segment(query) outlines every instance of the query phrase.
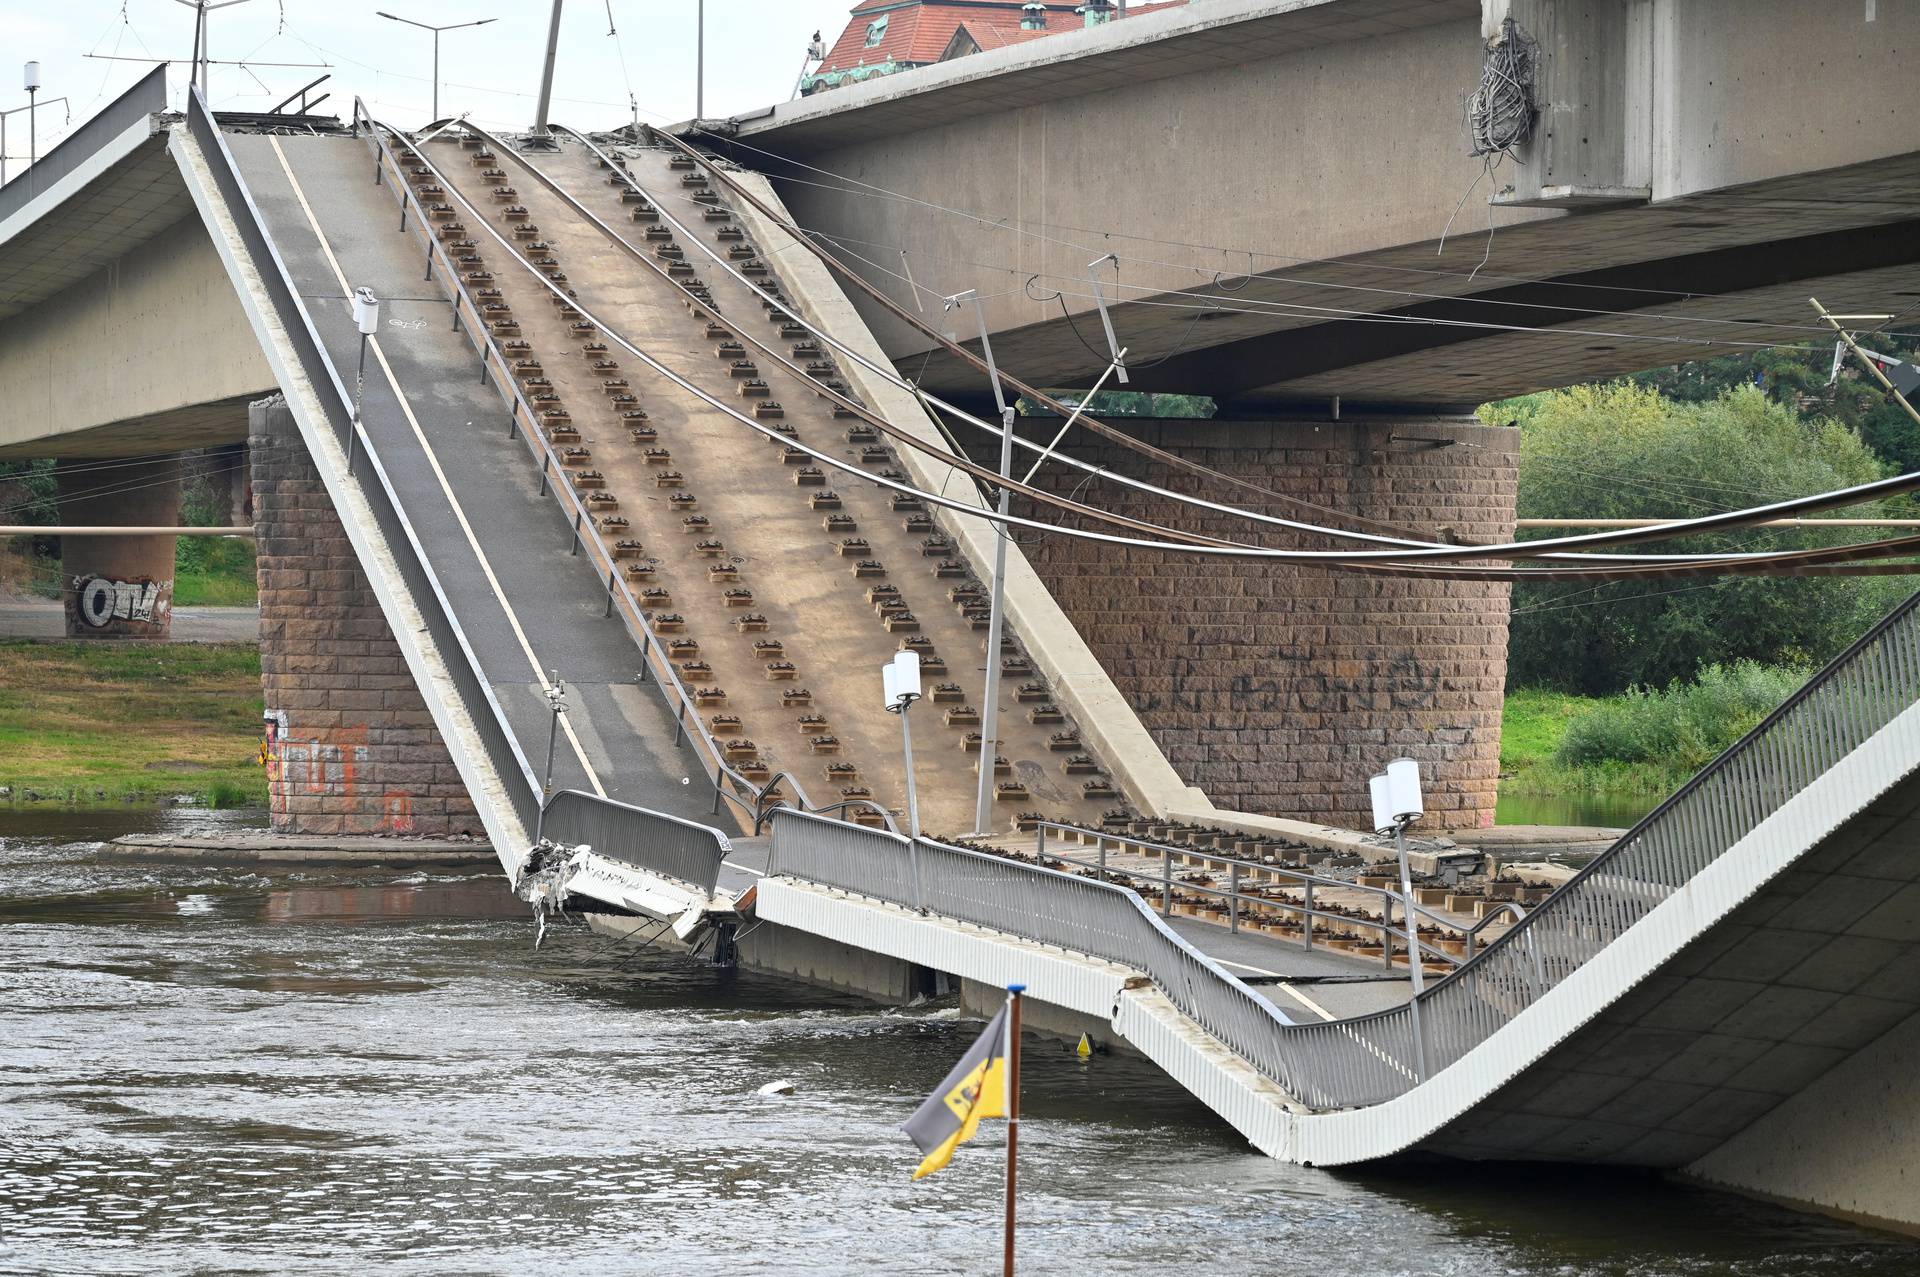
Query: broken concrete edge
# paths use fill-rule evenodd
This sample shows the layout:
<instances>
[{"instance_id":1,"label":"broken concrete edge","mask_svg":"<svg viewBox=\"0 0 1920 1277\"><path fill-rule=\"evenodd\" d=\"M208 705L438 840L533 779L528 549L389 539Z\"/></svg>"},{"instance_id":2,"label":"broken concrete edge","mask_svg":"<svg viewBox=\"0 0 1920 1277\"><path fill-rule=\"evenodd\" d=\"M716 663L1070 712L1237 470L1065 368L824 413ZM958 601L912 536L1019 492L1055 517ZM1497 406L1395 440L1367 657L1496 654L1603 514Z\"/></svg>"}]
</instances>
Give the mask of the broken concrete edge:
<instances>
[{"instance_id":1,"label":"broken concrete edge","mask_svg":"<svg viewBox=\"0 0 1920 1277\"><path fill-rule=\"evenodd\" d=\"M1202 790L1184 782L1017 545L1008 544L1005 602L1009 626L1074 720L1089 748L1104 762L1129 800L1144 814L1160 819L1210 826L1380 859L1381 846L1359 833L1314 823L1218 809ZM861 315L826 267L791 235L744 202L733 210L765 255L780 257L792 301L813 326L830 332L879 366L892 366ZM915 395L856 362L842 361L861 398L890 422L938 450L947 445ZM997 534L993 523L937 508L934 516L981 580L991 580ZM973 482L953 485L953 472L927 453L902 447L901 459L915 486L985 509ZM730 167L731 176L789 221L793 220L772 185L761 174Z\"/></svg>"}]
</instances>

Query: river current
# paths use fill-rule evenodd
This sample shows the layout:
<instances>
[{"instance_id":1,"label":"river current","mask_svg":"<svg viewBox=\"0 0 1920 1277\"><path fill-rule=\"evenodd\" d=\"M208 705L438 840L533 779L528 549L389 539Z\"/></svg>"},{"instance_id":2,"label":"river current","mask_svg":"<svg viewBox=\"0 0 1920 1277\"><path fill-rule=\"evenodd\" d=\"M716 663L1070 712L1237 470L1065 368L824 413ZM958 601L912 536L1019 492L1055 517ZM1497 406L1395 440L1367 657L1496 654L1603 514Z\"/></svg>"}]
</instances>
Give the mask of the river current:
<instances>
[{"instance_id":1,"label":"river current","mask_svg":"<svg viewBox=\"0 0 1920 1277\"><path fill-rule=\"evenodd\" d=\"M991 1128L940 1175L910 1183L916 1155L897 1127L979 1031L949 1007L880 1008L794 984L618 946L576 927L557 929L537 951L525 911L488 872L204 867L97 859L96 840L129 829L237 819L220 813L0 814L0 1273L237 1273L985 1273L999 1270L1002 1144ZM1920 1246L1655 1178L1578 1169L1505 1171L1431 1164L1388 1173L1332 1173L1270 1162L1148 1065L1114 1056L1081 1063L1061 1045L1029 1045L1021 1160L1022 1271L1347 1277L1486 1274L1597 1277L1920 1273ZM755 1093L774 1079L796 1084L786 1097Z\"/></svg>"}]
</instances>

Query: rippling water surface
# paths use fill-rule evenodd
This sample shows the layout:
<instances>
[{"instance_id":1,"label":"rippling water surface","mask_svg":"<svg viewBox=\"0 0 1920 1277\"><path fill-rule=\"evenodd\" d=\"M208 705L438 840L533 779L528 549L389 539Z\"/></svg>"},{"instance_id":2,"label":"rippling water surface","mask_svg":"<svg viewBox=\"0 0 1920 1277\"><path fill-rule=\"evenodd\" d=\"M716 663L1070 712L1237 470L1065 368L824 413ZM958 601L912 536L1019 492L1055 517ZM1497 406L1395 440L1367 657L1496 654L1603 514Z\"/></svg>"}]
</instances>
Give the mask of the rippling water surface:
<instances>
[{"instance_id":1,"label":"rippling water surface","mask_svg":"<svg viewBox=\"0 0 1920 1277\"><path fill-rule=\"evenodd\" d=\"M947 1008L881 1009L795 985L618 947L581 930L560 930L536 953L528 920L497 878L480 873L255 869L96 861L92 840L156 817L0 814L0 1271L38 1273L335 1272L502 1273L968 1273L998 1271L999 1163L996 1131L931 1180L910 1184L914 1153L896 1127L978 1031ZM1080 1065L1063 1048L1031 1047L1022 1161L1025 1272L1395 1275L1909 1274L1920 1272L1920 1247L1651 1179L1427 1167L1391 1175L1338 1175L1269 1162L1149 1067L1114 1057ZM780 1077L798 1083L792 1097L758 1097L757 1087Z\"/></svg>"}]
</instances>

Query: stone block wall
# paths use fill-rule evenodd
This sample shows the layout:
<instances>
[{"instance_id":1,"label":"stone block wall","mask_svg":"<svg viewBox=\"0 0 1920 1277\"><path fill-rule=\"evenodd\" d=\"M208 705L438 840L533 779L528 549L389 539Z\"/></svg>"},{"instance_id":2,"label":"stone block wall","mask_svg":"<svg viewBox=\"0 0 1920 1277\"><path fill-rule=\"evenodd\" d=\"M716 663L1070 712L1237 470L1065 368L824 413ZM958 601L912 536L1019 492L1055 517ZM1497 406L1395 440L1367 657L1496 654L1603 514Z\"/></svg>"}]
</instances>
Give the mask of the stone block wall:
<instances>
[{"instance_id":1,"label":"stone block wall","mask_svg":"<svg viewBox=\"0 0 1920 1277\"><path fill-rule=\"evenodd\" d=\"M263 689L266 710L272 823L277 831L312 834L481 835L483 831L471 800L421 697L338 516L283 401L276 398L251 406L249 435L252 495L257 535Z\"/></svg>"},{"instance_id":2,"label":"stone block wall","mask_svg":"<svg viewBox=\"0 0 1920 1277\"><path fill-rule=\"evenodd\" d=\"M1368 776L1402 753L1423 763L1429 830L1491 824L1495 804L1510 588L1505 584L1423 581L1251 562L1218 562L1048 536L1026 547L1028 557L1183 778L1224 807L1356 827L1369 821ZM1472 540L1506 540L1514 520L1517 432L1450 418L1417 417L1355 421L1135 422L1126 426L1150 443L1277 492L1380 520ZM1212 515L1054 463L1034 480L1051 491L1166 525L1289 548L1340 548L1327 539L1272 532L1250 539L1246 522ZM1294 519L1300 512L1221 482L1202 480L1076 431L1076 457L1165 488ZM1050 438L1058 423L1029 420L1022 433ZM1058 513L1027 509L1028 516L1055 522Z\"/></svg>"}]
</instances>

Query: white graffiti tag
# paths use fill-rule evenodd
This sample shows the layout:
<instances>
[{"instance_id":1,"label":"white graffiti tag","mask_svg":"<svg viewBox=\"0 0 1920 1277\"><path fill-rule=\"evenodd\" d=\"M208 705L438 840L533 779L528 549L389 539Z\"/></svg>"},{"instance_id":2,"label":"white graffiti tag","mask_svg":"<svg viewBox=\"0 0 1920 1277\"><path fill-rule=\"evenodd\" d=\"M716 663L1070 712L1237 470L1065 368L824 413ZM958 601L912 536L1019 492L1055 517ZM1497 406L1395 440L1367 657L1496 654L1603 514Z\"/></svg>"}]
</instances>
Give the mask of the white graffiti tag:
<instances>
[{"instance_id":1,"label":"white graffiti tag","mask_svg":"<svg viewBox=\"0 0 1920 1277\"><path fill-rule=\"evenodd\" d=\"M148 622L164 621L171 609L171 582L126 582L95 576L74 579L79 616L90 627L104 628L116 620Z\"/></svg>"}]
</instances>

